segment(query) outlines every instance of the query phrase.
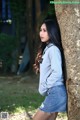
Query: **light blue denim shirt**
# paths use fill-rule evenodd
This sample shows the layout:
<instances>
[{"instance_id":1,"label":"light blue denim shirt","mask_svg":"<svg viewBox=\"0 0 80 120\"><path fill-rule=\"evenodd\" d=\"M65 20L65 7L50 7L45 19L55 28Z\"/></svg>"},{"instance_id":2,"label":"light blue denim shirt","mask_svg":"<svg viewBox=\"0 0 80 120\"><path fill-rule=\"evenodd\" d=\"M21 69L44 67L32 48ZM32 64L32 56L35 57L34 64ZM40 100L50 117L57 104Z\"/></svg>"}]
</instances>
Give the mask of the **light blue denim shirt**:
<instances>
[{"instance_id":1,"label":"light blue denim shirt","mask_svg":"<svg viewBox=\"0 0 80 120\"><path fill-rule=\"evenodd\" d=\"M39 93L42 95L46 95L47 92L49 88L54 87L52 86L62 85L63 83L62 67L62 63L60 50L55 45L51 43L49 43L44 50L41 63L40 64L40 73L39 88Z\"/></svg>"}]
</instances>

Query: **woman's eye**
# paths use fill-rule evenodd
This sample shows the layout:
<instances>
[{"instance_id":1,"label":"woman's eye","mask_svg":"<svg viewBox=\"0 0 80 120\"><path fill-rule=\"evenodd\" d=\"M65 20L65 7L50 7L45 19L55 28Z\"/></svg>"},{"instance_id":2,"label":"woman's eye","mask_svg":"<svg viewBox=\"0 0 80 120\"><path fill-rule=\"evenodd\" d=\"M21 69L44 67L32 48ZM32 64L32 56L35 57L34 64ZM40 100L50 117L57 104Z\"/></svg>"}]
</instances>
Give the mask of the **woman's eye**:
<instances>
[{"instance_id":1,"label":"woman's eye","mask_svg":"<svg viewBox=\"0 0 80 120\"><path fill-rule=\"evenodd\" d=\"M46 29L40 29L40 33L41 31L46 32Z\"/></svg>"}]
</instances>

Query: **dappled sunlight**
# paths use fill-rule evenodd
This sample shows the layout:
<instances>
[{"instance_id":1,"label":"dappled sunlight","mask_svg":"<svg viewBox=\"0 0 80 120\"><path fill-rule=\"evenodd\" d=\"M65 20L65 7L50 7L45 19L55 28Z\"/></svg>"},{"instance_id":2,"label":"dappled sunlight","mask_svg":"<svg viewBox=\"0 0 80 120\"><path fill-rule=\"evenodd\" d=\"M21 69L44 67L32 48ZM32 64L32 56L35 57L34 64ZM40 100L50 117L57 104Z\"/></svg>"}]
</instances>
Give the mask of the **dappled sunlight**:
<instances>
[{"instance_id":1,"label":"dappled sunlight","mask_svg":"<svg viewBox=\"0 0 80 120\"><path fill-rule=\"evenodd\" d=\"M21 78L15 77L15 79L7 77L0 77L0 112L8 112L9 114L9 120L30 120L34 114L35 114L37 110L44 98L45 97L43 97L39 94L37 88L38 90L38 83L37 78L27 76L25 81L25 79L24 78L22 82L22 80L25 76L23 77L19 77ZM61 112L58 116L57 120L67 120L66 114L61 114Z\"/></svg>"}]
</instances>

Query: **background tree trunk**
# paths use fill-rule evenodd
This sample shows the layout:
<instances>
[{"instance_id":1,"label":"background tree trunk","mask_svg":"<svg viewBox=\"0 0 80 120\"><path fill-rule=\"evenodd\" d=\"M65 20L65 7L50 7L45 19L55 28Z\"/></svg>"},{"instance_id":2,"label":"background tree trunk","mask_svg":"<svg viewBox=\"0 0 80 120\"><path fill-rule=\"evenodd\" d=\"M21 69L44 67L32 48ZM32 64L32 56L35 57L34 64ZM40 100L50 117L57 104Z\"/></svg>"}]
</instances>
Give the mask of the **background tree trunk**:
<instances>
[{"instance_id":1,"label":"background tree trunk","mask_svg":"<svg viewBox=\"0 0 80 120\"><path fill-rule=\"evenodd\" d=\"M33 43L34 45L33 40L33 31L32 27L33 29L32 22L33 18L32 17L32 0L26 0L26 6L27 10L26 15L27 23L27 27L26 25L27 29L26 28L27 32L27 39L29 47L30 57L30 72L31 72L33 68L34 56L34 48Z\"/></svg>"},{"instance_id":2,"label":"background tree trunk","mask_svg":"<svg viewBox=\"0 0 80 120\"><path fill-rule=\"evenodd\" d=\"M67 83L68 97L68 120L80 120L80 4L70 4L72 5L68 4L64 5L56 4L55 7L57 18L60 25L62 38L62 41L64 49L65 56L66 60L67 72L67 81L68 85Z\"/></svg>"},{"instance_id":3,"label":"background tree trunk","mask_svg":"<svg viewBox=\"0 0 80 120\"><path fill-rule=\"evenodd\" d=\"M35 7L36 11L35 9L36 13L35 12L36 16L34 17L36 17L35 30L35 41L36 39L35 44L35 49L36 47L35 52L35 54L39 46L39 42L40 42L38 37L39 31L39 26L41 13L41 7L40 0L35 0Z\"/></svg>"}]
</instances>

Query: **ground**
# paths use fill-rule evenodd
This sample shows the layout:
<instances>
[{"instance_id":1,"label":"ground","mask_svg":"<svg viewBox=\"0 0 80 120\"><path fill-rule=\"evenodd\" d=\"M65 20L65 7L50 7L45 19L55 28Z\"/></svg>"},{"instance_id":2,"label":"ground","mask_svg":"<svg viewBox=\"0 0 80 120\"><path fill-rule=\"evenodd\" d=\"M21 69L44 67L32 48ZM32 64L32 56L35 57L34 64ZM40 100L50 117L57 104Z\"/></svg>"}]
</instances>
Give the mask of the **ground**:
<instances>
[{"instance_id":1,"label":"ground","mask_svg":"<svg viewBox=\"0 0 80 120\"><path fill-rule=\"evenodd\" d=\"M8 112L9 114L9 120L31 120L33 115L36 113L37 109L43 100L45 98L41 96L38 92L38 76L33 75L31 76L27 74L23 75L15 76L0 76L0 113L3 112ZM59 116L58 114L57 120L67 120L67 118L66 113L59 113Z\"/></svg>"}]
</instances>

